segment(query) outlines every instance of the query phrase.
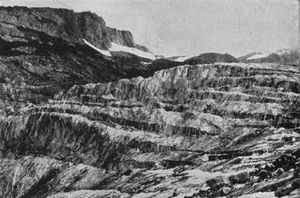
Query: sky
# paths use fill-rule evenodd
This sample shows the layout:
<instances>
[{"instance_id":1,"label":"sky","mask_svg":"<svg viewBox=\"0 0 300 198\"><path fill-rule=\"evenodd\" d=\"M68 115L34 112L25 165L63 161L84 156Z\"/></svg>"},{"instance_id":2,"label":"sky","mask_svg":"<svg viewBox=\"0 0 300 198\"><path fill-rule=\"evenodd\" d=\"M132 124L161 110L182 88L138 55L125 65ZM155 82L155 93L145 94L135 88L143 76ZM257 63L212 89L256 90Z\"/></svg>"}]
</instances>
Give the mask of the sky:
<instances>
[{"instance_id":1,"label":"sky","mask_svg":"<svg viewBox=\"0 0 300 198\"><path fill-rule=\"evenodd\" d=\"M228 53L238 57L253 52L273 52L279 49L297 47L299 34L298 27L298 0L0 0L0 5L5 6L19 5L20 6L43 7L62 7L72 9L76 11L91 11L103 17L108 26L131 31L134 37L135 42L143 45L150 49L154 54L167 56L184 55L198 55L202 53L209 52Z\"/></svg>"}]
</instances>

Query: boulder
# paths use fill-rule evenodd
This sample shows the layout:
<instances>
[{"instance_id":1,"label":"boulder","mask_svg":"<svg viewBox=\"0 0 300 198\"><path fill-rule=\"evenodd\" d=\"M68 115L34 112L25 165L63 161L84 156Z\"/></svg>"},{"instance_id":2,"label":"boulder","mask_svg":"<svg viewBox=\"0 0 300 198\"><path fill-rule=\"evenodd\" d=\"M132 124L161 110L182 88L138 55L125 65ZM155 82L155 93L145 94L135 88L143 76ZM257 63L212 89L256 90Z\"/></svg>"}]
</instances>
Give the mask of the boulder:
<instances>
[{"instance_id":1,"label":"boulder","mask_svg":"<svg viewBox=\"0 0 300 198\"><path fill-rule=\"evenodd\" d=\"M218 190L227 185L229 185L229 180L228 182L227 178L220 176L218 176L218 177L207 180L206 183L211 189L215 191Z\"/></svg>"},{"instance_id":2,"label":"boulder","mask_svg":"<svg viewBox=\"0 0 300 198\"><path fill-rule=\"evenodd\" d=\"M229 181L233 184L240 184L247 183L251 178L249 173L247 172L243 172L236 175L233 175L229 177Z\"/></svg>"}]
</instances>

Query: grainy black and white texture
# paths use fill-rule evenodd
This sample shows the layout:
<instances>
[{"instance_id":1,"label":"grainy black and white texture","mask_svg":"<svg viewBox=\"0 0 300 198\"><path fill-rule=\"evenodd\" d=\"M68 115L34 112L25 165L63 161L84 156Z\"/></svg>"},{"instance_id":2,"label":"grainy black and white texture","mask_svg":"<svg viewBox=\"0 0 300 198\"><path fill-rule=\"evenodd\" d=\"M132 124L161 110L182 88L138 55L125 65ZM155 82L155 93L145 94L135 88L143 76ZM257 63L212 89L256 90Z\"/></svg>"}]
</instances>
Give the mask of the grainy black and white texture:
<instances>
[{"instance_id":1,"label":"grainy black and white texture","mask_svg":"<svg viewBox=\"0 0 300 198\"><path fill-rule=\"evenodd\" d=\"M213 198L217 197L268 198L287 196L293 198L300 198L300 73L297 66L300 56L298 50L284 50L264 56L254 53L240 57L219 53L205 53L191 58L154 56L146 47L136 44L131 33L109 27L101 17L91 12L76 12L66 9L14 7L0 7L0 198L93 198L124 197L141 198L160 197Z\"/></svg>"}]
</instances>

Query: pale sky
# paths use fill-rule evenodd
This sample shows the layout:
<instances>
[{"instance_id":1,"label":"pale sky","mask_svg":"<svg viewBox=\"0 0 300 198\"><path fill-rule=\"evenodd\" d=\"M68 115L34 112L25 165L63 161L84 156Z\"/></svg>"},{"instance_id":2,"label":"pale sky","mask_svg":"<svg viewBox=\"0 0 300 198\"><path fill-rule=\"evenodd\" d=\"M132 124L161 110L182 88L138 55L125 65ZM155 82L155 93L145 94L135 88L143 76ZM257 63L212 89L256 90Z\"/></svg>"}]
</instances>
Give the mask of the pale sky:
<instances>
[{"instance_id":1,"label":"pale sky","mask_svg":"<svg viewBox=\"0 0 300 198\"><path fill-rule=\"evenodd\" d=\"M0 0L0 5L6 6L11 5L16 5L40 7L63 7L79 11L91 11L103 17L107 25L119 29L130 30L133 34L136 43L144 45L150 49L153 53L167 56L180 55L197 55L201 53L210 52L229 53L235 56L240 56L254 51L271 52L283 48L296 47L298 42L298 0Z\"/></svg>"}]
</instances>

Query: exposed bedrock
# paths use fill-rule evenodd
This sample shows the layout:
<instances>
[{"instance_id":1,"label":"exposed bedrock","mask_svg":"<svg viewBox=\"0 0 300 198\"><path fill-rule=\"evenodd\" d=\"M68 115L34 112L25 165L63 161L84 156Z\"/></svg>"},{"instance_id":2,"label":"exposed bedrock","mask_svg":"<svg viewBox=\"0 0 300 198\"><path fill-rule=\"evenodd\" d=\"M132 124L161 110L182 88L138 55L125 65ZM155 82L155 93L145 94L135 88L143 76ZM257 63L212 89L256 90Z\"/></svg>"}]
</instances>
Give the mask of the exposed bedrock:
<instances>
[{"instance_id":1,"label":"exposed bedrock","mask_svg":"<svg viewBox=\"0 0 300 198\"><path fill-rule=\"evenodd\" d=\"M1 32L0 37L4 40L10 42L28 42L34 40L38 42L44 41L43 35L47 35L56 38L60 38L65 41L71 43L83 43L82 39L85 39L101 49L108 49L113 41L114 42L129 47L137 47L133 40L132 34L128 31L123 31L112 28L106 26L105 22L102 18L91 12L83 12L77 13L71 10L65 9L36 8L18 7L0 7L1 12L0 17Z\"/></svg>"}]
</instances>

